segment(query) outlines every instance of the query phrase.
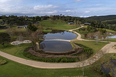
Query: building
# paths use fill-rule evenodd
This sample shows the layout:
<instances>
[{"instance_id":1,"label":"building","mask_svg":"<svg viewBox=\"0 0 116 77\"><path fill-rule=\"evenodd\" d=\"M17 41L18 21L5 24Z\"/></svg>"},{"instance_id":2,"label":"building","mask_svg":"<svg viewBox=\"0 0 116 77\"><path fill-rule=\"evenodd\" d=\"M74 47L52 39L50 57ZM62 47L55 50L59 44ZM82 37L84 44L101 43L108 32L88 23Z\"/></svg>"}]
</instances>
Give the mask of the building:
<instances>
[{"instance_id":1,"label":"building","mask_svg":"<svg viewBox=\"0 0 116 77\"><path fill-rule=\"evenodd\" d=\"M2 21L0 21L0 24L3 25L5 23Z\"/></svg>"},{"instance_id":2,"label":"building","mask_svg":"<svg viewBox=\"0 0 116 77\"><path fill-rule=\"evenodd\" d=\"M91 25L91 23L84 23L84 25Z\"/></svg>"},{"instance_id":3,"label":"building","mask_svg":"<svg viewBox=\"0 0 116 77\"><path fill-rule=\"evenodd\" d=\"M68 22L68 25L74 25L74 22Z\"/></svg>"},{"instance_id":4,"label":"building","mask_svg":"<svg viewBox=\"0 0 116 77\"><path fill-rule=\"evenodd\" d=\"M24 25L23 26L19 26L16 28L27 28L28 25Z\"/></svg>"},{"instance_id":5,"label":"building","mask_svg":"<svg viewBox=\"0 0 116 77\"><path fill-rule=\"evenodd\" d=\"M8 29L9 27L4 26L0 26L0 29Z\"/></svg>"}]
</instances>

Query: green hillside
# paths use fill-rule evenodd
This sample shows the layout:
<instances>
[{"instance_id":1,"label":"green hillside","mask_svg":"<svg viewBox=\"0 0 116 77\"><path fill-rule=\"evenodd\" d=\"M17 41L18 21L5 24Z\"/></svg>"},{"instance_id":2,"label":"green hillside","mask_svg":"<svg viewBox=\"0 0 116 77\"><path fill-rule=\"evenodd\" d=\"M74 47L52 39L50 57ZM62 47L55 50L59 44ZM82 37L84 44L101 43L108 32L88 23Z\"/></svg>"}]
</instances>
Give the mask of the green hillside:
<instances>
[{"instance_id":1,"label":"green hillside","mask_svg":"<svg viewBox=\"0 0 116 77\"><path fill-rule=\"evenodd\" d=\"M94 16L86 18L88 20L93 20L102 21L103 23L112 24L116 24L116 15L109 15L105 16Z\"/></svg>"}]
</instances>

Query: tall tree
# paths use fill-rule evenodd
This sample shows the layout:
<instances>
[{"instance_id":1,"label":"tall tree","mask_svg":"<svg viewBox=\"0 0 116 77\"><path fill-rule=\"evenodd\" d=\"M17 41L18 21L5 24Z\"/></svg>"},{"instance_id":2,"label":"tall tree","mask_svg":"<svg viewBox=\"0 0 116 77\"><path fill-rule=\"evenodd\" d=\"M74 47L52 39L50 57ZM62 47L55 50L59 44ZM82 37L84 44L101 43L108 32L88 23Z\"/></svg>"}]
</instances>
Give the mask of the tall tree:
<instances>
[{"instance_id":1,"label":"tall tree","mask_svg":"<svg viewBox=\"0 0 116 77\"><path fill-rule=\"evenodd\" d=\"M3 46L3 48L5 43L9 43L10 42L10 38L9 34L5 33L0 33L0 42Z\"/></svg>"}]
</instances>

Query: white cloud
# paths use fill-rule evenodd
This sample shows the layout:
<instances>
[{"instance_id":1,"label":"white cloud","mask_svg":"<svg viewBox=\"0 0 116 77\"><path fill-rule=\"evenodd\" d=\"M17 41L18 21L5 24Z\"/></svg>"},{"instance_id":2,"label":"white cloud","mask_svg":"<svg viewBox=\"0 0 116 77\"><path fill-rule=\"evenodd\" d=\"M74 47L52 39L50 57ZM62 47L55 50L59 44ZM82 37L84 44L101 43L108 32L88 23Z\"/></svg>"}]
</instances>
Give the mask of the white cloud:
<instances>
[{"instance_id":1,"label":"white cloud","mask_svg":"<svg viewBox=\"0 0 116 77\"><path fill-rule=\"evenodd\" d=\"M83 0L75 0L75 2L79 2Z\"/></svg>"},{"instance_id":2,"label":"white cloud","mask_svg":"<svg viewBox=\"0 0 116 77\"><path fill-rule=\"evenodd\" d=\"M0 3L4 3L9 2L12 0L0 0Z\"/></svg>"},{"instance_id":3,"label":"white cloud","mask_svg":"<svg viewBox=\"0 0 116 77\"><path fill-rule=\"evenodd\" d=\"M47 9L55 8L59 6L47 5L36 5L38 6L34 6L35 11L36 10Z\"/></svg>"},{"instance_id":4,"label":"white cloud","mask_svg":"<svg viewBox=\"0 0 116 77\"><path fill-rule=\"evenodd\" d=\"M91 11L85 11L85 13L89 13Z\"/></svg>"},{"instance_id":5,"label":"white cloud","mask_svg":"<svg viewBox=\"0 0 116 77\"><path fill-rule=\"evenodd\" d=\"M66 12L71 12L71 10L66 10Z\"/></svg>"},{"instance_id":6,"label":"white cloud","mask_svg":"<svg viewBox=\"0 0 116 77\"><path fill-rule=\"evenodd\" d=\"M90 16L81 16L79 17L84 18L88 17Z\"/></svg>"}]
</instances>

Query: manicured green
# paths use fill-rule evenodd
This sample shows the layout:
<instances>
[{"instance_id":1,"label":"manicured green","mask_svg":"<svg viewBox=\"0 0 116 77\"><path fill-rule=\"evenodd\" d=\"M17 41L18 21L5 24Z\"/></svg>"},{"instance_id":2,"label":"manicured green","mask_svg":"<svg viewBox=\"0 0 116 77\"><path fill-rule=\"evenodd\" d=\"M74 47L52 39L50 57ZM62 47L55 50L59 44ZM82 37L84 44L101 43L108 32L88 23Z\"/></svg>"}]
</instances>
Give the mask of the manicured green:
<instances>
[{"instance_id":1,"label":"manicured green","mask_svg":"<svg viewBox=\"0 0 116 77\"><path fill-rule=\"evenodd\" d=\"M108 32L112 32L116 33L116 31L108 29L105 30Z\"/></svg>"},{"instance_id":2,"label":"manicured green","mask_svg":"<svg viewBox=\"0 0 116 77\"><path fill-rule=\"evenodd\" d=\"M6 53L20 57L25 58L27 57L24 57L23 52L26 48L32 46L31 44L23 44L16 46L8 44L5 44L4 48L1 44L0 47L0 51L6 52Z\"/></svg>"},{"instance_id":3,"label":"manicured green","mask_svg":"<svg viewBox=\"0 0 116 77\"><path fill-rule=\"evenodd\" d=\"M3 21L1 18L0 21Z\"/></svg>"},{"instance_id":4,"label":"manicured green","mask_svg":"<svg viewBox=\"0 0 116 77\"><path fill-rule=\"evenodd\" d=\"M40 26L41 24L43 28L49 28L63 30L67 30L77 28L77 26L73 25L68 25L65 21L59 20L52 21L51 19L47 20L44 20L40 22Z\"/></svg>"},{"instance_id":5,"label":"manicured green","mask_svg":"<svg viewBox=\"0 0 116 77\"><path fill-rule=\"evenodd\" d=\"M82 76L82 69L80 68L74 68L70 69L72 68L68 69L41 69L35 68L20 64L4 58L2 57L0 57L1 58L6 60L9 62L7 64L0 66L0 77L75 77ZM90 77L100 77L102 76L92 70L90 69L92 68L86 67L85 70L85 76Z\"/></svg>"},{"instance_id":6,"label":"manicured green","mask_svg":"<svg viewBox=\"0 0 116 77\"><path fill-rule=\"evenodd\" d=\"M101 49L101 48L107 44L109 43L101 42L96 43L95 41L76 41L73 43L78 43L86 46L94 50L92 51L95 53Z\"/></svg>"},{"instance_id":7,"label":"manicured green","mask_svg":"<svg viewBox=\"0 0 116 77\"><path fill-rule=\"evenodd\" d=\"M116 38L113 38L109 39L103 39L103 41L107 41L116 42Z\"/></svg>"},{"instance_id":8,"label":"manicured green","mask_svg":"<svg viewBox=\"0 0 116 77\"><path fill-rule=\"evenodd\" d=\"M2 33L6 32L7 29L0 29L0 33Z\"/></svg>"},{"instance_id":9,"label":"manicured green","mask_svg":"<svg viewBox=\"0 0 116 77\"><path fill-rule=\"evenodd\" d=\"M45 30L44 28L43 32L48 33L49 33L53 30Z\"/></svg>"},{"instance_id":10,"label":"manicured green","mask_svg":"<svg viewBox=\"0 0 116 77\"><path fill-rule=\"evenodd\" d=\"M84 48L84 50L83 51L88 54L91 53L93 53L93 49L81 44L76 44L79 46Z\"/></svg>"}]
</instances>

